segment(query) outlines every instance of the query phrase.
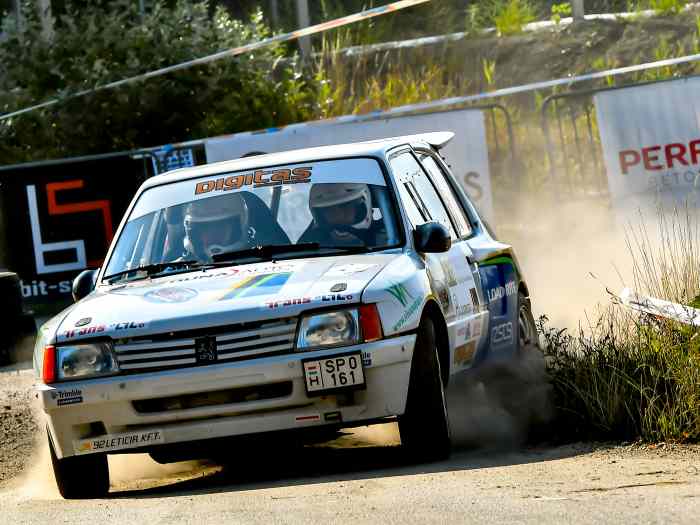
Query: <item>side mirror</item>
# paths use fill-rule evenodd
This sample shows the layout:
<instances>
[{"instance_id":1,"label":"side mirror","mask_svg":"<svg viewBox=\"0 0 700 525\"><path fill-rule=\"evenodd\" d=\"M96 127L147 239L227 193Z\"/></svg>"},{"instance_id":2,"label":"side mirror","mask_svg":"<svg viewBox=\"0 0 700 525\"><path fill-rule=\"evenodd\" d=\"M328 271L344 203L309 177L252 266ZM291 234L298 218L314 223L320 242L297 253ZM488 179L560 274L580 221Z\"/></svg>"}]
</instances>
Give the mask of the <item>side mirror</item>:
<instances>
[{"instance_id":1,"label":"side mirror","mask_svg":"<svg viewBox=\"0 0 700 525\"><path fill-rule=\"evenodd\" d=\"M451 240L450 233L444 225L436 222L428 222L417 227L414 231L414 244L417 251L423 253L443 253L448 251L451 247Z\"/></svg>"},{"instance_id":2,"label":"side mirror","mask_svg":"<svg viewBox=\"0 0 700 525\"><path fill-rule=\"evenodd\" d=\"M86 296L95 288L98 269L94 269L90 270L83 270L74 280L72 286L72 295L75 302L76 302Z\"/></svg>"}]
</instances>

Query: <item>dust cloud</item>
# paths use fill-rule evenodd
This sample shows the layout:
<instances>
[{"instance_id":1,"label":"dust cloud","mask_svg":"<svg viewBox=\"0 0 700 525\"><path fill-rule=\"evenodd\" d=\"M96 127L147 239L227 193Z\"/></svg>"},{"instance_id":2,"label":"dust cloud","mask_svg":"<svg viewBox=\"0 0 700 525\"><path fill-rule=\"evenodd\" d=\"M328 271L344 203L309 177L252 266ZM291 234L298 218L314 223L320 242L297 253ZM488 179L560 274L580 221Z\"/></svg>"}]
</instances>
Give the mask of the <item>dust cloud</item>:
<instances>
[{"instance_id":1,"label":"dust cloud","mask_svg":"<svg viewBox=\"0 0 700 525\"><path fill-rule=\"evenodd\" d=\"M452 378L447 394L447 401L453 444L456 448L482 448L505 449L518 447L533 437L552 419L554 412L551 397L551 387L546 376L543 356L539 349L529 348L518 360L489 362L466 373Z\"/></svg>"},{"instance_id":2,"label":"dust cloud","mask_svg":"<svg viewBox=\"0 0 700 525\"><path fill-rule=\"evenodd\" d=\"M571 330L586 329L589 323L595 320L600 310L611 304L606 288L616 293L624 286L624 280L629 278L631 266L631 256L626 245L625 224L619 225L620 220L602 200L564 203L553 206L545 206L533 199L524 198L518 207L518 216L528 218L497 229L503 241L513 245L529 288L534 316L546 315L550 321L550 325ZM638 216L631 214L628 223L633 225Z\"/></svg>"}]
</instances>

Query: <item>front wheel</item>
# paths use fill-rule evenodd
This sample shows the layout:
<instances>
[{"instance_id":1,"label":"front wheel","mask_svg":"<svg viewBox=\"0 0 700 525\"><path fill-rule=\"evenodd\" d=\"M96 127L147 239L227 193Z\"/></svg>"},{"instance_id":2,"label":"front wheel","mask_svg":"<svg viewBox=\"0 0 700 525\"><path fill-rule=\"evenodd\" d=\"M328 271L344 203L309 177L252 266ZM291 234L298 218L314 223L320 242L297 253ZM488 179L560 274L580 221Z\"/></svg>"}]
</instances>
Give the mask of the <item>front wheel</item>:
<instances>
[{"instance_id":1,"label":"front wheel","mask_svg":"<svg viewBox=\"0 0 700 525\"><path fill-rule=\"evenodd\" d=\"M439 460L449 457L451 450L451 435L437 346L434 322L429 318L424 318L419 327L412 361L406 407L405 413L397 419L403 447L415 458L422 460Z\"/></svg>"},{"instance_id":2,"label":"front wheel","mask_svg":"<svg viewBox=\"0 0 700 525\"><path fill-rule=\"evenodd\" d=\"M109 490L109 474L107 458L106 454L94 454L58 459L50 435L48 439L53 469L57 485L61 496L67 499L77 499L100 498L106 496Z\"/></svg>"}]
</instances>

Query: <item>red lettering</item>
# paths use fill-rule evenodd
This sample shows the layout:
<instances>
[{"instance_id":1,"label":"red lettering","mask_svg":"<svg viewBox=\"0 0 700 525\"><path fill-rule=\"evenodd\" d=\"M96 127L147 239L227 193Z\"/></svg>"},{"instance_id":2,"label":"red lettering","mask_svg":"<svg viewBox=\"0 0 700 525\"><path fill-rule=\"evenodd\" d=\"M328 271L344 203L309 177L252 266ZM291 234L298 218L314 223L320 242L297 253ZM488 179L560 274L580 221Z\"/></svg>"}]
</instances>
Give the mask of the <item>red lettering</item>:
<instances>
[{"instance_id":1,"label":"red lettering","mask_svg":"<svg viewBox=\"0 0 700 525\"><path fill-rule=\"evenodd\" d=\"M700 153L700 140L694 140L689 143L689 147L691 162L691 164L698 164Z\"/></svg>"},{"instance_id":2,"label":"red lettering","mask_svg":"<svg viewBox=\"0 0 700 525\"><path fill-rule=\"evenodd\" d=\"M628 174L629 168L640 163L641 158L639 154L636 150L624 150L619 152L619 159L621 170L623 174Z\"/></svg>"},{"instance_id":3,"label":"red lettering","mask_svg":"<svg viewBox=\"0 0 700 525\"><path fill-rule=\"evenodd\" d=\"M643 148L642 151L643 160L645 169L650 170L658 171L663 169L663 166L660 164L653 165L652 162L658 162L659 158L658 155L652 155L653 152L657 152L661 150L661 146L653 146L651 147Z\"/></svg>"},{"instance_id":4,"label":"red lettering","mask_svg":"<svg viewBox=\"0 0 700 525\"><path fill-rule=\"evenodd\" d=\"M685 157L687 150L686 146L684 144L676 143L665 145L665 151L666 163L668 168L674 168L674 160L676 160L681 164L679 165L688 166L688 163Z\"/></svg>"}]
</instances>

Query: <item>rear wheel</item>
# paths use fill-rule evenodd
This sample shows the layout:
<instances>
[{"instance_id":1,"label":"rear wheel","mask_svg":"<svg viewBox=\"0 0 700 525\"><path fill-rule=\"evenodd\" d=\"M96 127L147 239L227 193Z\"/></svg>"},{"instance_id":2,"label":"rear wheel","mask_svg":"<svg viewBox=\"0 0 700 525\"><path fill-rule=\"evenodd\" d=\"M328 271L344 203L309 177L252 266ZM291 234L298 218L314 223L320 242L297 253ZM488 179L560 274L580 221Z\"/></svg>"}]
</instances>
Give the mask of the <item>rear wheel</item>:
<instances>
[{"instance_id":1,"label":"rear wheel","mask_svg":"<svg viewBox=\"0 0 700 525\"><path fill-rule=\"evenodd\" d=\"M451 439L448 415L444 392L434 322L426 316L420 324L412 360L408 393L405 413L399 417L399 429L403 447L415 458L422 460L439 460L449 457L451 450Z\"/></svg>"},{"instance_id":2,"label":"rear wheel","mask_svg":"<svg viewBox=\"0 0 700 525\"><path fill-rule=\"evenodd\" d=\"M56 481L60 494L67 499L77 499L100 498L106 496L109 490L109 474L107 458L106 454L94 454L58 459L50 435L48 439L53 469Z\"/></svg>"}]
</instances>

